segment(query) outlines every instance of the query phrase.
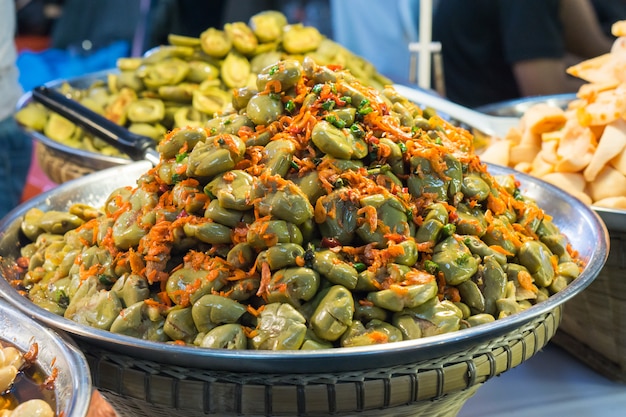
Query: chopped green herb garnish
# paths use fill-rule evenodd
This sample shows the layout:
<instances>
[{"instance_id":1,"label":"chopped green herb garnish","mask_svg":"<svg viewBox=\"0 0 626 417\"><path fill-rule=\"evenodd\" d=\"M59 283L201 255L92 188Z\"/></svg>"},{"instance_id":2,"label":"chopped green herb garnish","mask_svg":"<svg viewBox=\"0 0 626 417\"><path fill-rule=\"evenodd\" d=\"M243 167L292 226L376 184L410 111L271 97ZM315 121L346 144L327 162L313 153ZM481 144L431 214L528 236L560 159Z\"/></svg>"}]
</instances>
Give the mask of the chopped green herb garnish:
<instances>
[{"instance_id":1,"label":"chopped green herb garnish","mask_svg":"<svg viewBox=\"0 0 626 417\"><path fill-rule=\"evenodd\" d=\"M109 276L105 274L99 274L98 277L99 282L104 285L111 285L116 281Z\"/></svg>"},{"instance_id":2,"label":"chopped green herb garnish","mask_svg":"<svg viewBox=\"0 0 626 417\"><path fill-rule=\"evenodd\" d=\"M456 226L454 224L448 223L444 225L442 229L442 232L445 236L449 236L453 235L456 230Z\"/></svg>"},{"instance_id":3,"label":"chopped green herb garnish","mask_svg":"<svg viewBox=\"0 0 626 417\"><path fill-rule=\"evenodd\" d=\"M362 138L363 137L365 133L363 129L357 124L352 124L350 127L350 131L354 136L358 138Z\"/></svg>"},{"instance_id":4,"label":"chopped green herb garnish","mask_svg":"<svg viewBox=\"0 0 626 417\"><path fill-rule=\"evenodd\" d=\"M269 75L273 75L277 72L279 71L279 66L277 65L272 66L269 70Z\"/></svg>"},{"instance_id":5,"label":"chopped green herb garnish","mask_svg":"<svg viewBox=\"0 0 626 417\"><path fill-rule=\"evenodd\" d=\"M364 263L360 262L357 262L353 264L353 266L357 271L358 272L363 272L365 269L366 271L366 266Z\"/></svg>"},{"instance_id":6,"label":"chopped green herb garnish","mask_svg":"<svg viewBox=\"0 0 626 417\"><path fill-rule=\"evenodd\" d=\"M429 260L425 260L424 263L424 269L431 274L435 276L439 269L439 268L438 264L433 261Z\"/></svg>"},{"instance_id":7,"label":"chopped green herb garnish","mask_svg":"<svg viewBox=\"0 0 626 417\"><path fill-rule=\"evenodd\" d=\"M341 129L345 127L346 122L342 119L339 118L334 115L326 115L325 120L327 121L336 127Z\"/></svg>"},{"instance_id":8,"label":"chopped green herb garnish","mask_svg":"<svg viewBox=\"0 0 626 417\"><path fill-rule=\"evenodd\" d=\"M59 306L63 308L67 308L68 307L70 302L70 298L66 293L64 290L57 290L56 295L56 301Z\"/></svg>"},{"instance_id":9,"label":"chopped green herb garnish","mask_svg":"<svg viewBox=\"0 0 626 417\"><path fill-rule=\"evenodd\" d=\"M322 107L323 109L328 111L332 110L335 106L335 104L334 100L326 100L322 105Z\"/></svg>"},{"instance_id":10,"label":"chopped green herb garnish","mask_svg":"<svg viewBox=\"0 0 626 417\"><path fill-rule=\"evenodd\" d=\"M361 115L366 115L372 112L373 110L372 108L368 106L369 107L363 107L358 110L358 113Z\"/></svg>"},{"instance_id":11,"label":"chopped green herb garnish","mask_svg":"<svg viewBox=\"0 0 626 417\"><path fill-rule=\"evenodd\" d=\"M462 253L457 259L457 263L460 265L466 264L472 256L471 253Z\"/></svg>"},{"instance_id":12,"label":"chopped green herb garnish","mask_svg":"<svg viewBox=\"0 0 626 417\"><path fill-rule=\"evenodd\" d=\"M187 152L183 152L176 155L176 163L180 163L184 161L185 158L187 158L188 154Z\"/></svg>"},{"instance_id":13,"label":"chopped green herb garnish","mask_svg":"<svg viewBox=\"0 0 626 417\"><path fill-rule=\"evenodd\" d=\"M295 111L296 107L294 102L292 101L294 100L290 100L285 103L285 110L289 112L289 113L293 113Z\"/></svg>"},{"instance_id":14,"label":"chopped green herb garnish","mask_svg":"<svg viewBox=\"0 0 626 417\"><path fill-rule=\"evenodd\" d=\"M333 188L338 189L346 186L346 183L344 179L340 178L333 183Z\"/></svg>"}]
</instances>

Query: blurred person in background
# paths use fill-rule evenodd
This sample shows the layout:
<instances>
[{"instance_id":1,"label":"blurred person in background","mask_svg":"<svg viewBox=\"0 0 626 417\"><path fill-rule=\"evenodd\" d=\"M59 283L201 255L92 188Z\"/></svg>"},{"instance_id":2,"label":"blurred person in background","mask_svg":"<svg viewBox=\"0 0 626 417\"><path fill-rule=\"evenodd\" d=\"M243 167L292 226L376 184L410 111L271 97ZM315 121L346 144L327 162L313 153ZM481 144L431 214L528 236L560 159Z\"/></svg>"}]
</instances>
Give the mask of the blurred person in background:
<instances>
[{"instance_id":1,"label":"blurred person in background","mask_svg":"<svg viewBox=\"0 0 626 417\"><path fill-rule=\"evenodd\" d=\"M0 146L1 150L0 155L0 218L4 216L12 209L19 204L26 181L31 162L32 144L31 138L21 130L13 117L18 100L23 92L18 80L19 74L16 64L17 54L15 45L16 21L15 4L14 0L0 0L0 51Z\"/></svg>"},{"instance_id":2,"label":"blurred person in background","mask_svg":"<svg viewBox=\"0 0 626 417\"><path fill-rule=\"evenodd\" d=\"M397 83L404 84L410 84L410 58L409 43L418 42L419 12L419 0L396 0L389 2L385 2L377 0L330 0L330 5L332 20L332 35L334 40L356 54L364 58L374 65L380 73Z\"/></svg>"},{"instance_id":3,"label":"blurred person in background","mask_svg":"<svg viewBox=\"0 0 626 417\"><path fill-rule=\"evenodd\" d=\"M583 60L602 55L610 50L613 41L603 33L590 0L439 0L433 19L433 40L441 42L446 95L448 99L468 107L474 107L528 96L557 94L577 91L583 82L566 74L567 67Z\"/></svg>"},{"instance_id":4,"label":"blurred person in background","mask_svg":"<svg viewBox=\"0 0 626 417\"><path fill-rule=\"evenodd\" d=\"M606 36L614 38L611 31L612 24L617 21L626 20L626 0L591 0L594 9L599 22L603 31Z\"/></svg>"}]
</instances>

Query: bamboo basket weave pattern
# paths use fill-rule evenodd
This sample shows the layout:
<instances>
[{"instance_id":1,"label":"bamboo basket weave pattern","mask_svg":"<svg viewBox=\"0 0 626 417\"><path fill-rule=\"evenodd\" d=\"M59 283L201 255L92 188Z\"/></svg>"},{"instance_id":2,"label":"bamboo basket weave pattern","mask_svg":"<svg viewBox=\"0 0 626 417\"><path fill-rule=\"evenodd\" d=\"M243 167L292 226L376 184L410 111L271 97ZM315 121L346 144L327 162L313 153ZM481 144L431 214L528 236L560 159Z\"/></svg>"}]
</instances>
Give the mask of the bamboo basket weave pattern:
<instances>
[{"instance_id":1,"label":"bamboo basket weave pattern","mask_svg":"<svg viewBox=\"0 0 626 417\"><path fill-rule=\"evenodd\" d=\"M563 321L553 341L555 343L597 372L615 381L626 383L626 233L610 230L610 250L608 259L600 273L588 287L566 303L564 307L565 312Z\"/></svg>"},{"instance_id":2,"label":"bamboo basket weave pattern","mask_svg":"<svg viewBox=\"0 0 626 417\"><path fill-rule=\"evenodd\" d=\"M35 142L35 150L37 161L43 172L55 183L60 184L83 176L92 173L93 169L77 164L62 157L40 142Z\"/></svg>"},{"instance_id":3,"label":"bamboo basket weave pattern","mask_svg":"<svg viewBox=\"0 0 626 417\"><path fill-rule=\"evenodd\" d=\"M227 416L375 416L379 417L426 416L440 417L456 415L464 404L485 381L524 362L545 346L555 334L561 320L562 306L558 307L503 335L455 354L425 362L411 363L407 358L407 365L390 368L332 374L251 374L193 369L156 363L103 350L81 339L77 340L90 364L94 385L122 417L169 417L180 414L189 417L212 415Z\"/></svg>"}]
</instances>

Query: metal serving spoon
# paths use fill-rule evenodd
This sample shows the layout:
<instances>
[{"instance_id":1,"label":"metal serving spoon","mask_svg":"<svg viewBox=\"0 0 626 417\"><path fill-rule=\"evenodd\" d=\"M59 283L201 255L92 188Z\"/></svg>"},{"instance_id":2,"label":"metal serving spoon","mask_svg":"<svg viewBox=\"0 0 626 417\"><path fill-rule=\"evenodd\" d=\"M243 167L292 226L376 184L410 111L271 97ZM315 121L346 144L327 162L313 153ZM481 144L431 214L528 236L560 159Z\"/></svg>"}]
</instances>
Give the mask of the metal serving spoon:
<instances>
[{"instance_id":1,"label":"metal serving spoon","mask_svg":"<svg viewBox=\"0 0 626 417\"><path fill-rule=\"evenodd\" d=\"M510 128L517 126L520 118L514 117L492 116L460 105L422 90L421 90L397 84L393 86L399 94L420 105L429 107L441 114L462 123L487 135L504 138Z\"/></svg>"}]
</instances>

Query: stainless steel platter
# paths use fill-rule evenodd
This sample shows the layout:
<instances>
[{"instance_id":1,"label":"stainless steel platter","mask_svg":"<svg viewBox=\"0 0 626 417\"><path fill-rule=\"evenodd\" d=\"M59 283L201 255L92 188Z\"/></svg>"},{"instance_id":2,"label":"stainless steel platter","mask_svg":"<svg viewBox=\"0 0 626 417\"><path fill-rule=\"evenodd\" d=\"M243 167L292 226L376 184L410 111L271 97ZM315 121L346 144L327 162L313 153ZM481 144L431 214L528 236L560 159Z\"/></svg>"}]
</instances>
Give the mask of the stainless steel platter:
<instances>
[{"instance_id":1,"label":"stainless steel platter","mask_svg":"<svg viewBox=\"0 0 626 417\"><path fill-rule=\"evenodd\" d=\"M509 332L566 302L589 285L601 270L608 256L609 240L607 229L597 214L587 206L556 187L504 167L490 166L489 170L493 175L512 174L521 182L523 193L532 198L549 214L587 264L582 274L567 287L546 301L517 314L483 325L451 333L414 340L374 346L330 349L315 351L235 351L199 348L146 341L85 326L56 315L38 307L19 294L8 282L10 261L19 255L21 238L19 228L20 222L26 211L34 207L44 210L67 210L71 204L80 202L100 207L111 192L121 186L134 186L137 178L151 167L149 162L141 161L103 170L66 183L19 206L0 221L0 254L5 265L2 269L5 279L0 279L0 294L17 308L48 325L65 331L88 342L119 353L167 364L197 368L241 372L290 373L352 371L395 366L429 360L456 353Z\"/></svg>"}]
</instances>

